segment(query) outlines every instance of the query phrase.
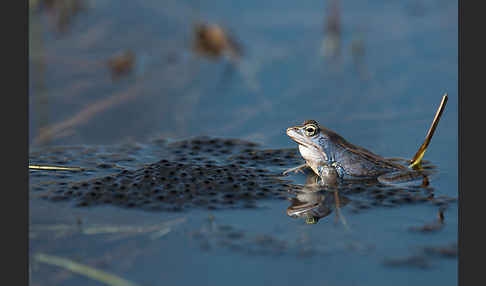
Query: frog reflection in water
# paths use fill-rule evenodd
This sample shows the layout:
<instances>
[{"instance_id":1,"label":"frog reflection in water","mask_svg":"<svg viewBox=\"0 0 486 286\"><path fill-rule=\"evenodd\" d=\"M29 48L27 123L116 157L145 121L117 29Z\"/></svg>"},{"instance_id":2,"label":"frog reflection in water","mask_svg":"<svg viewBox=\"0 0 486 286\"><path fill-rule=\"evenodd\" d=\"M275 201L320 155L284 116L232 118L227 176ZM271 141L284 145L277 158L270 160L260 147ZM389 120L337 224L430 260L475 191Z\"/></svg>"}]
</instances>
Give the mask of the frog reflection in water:
<instances>
[{"instance_id":1,"label":"frog reflection in water","mask_svg":"<svg viewBox=\"0 0 486 286\"><path fill-rule=\"evenodd\" d=\"M336 212L336 223L338 218L343 218L340 213L340 207L348 204L350 200L346 197L338 193L335 188L337 182L331 178L337 178L337 174L332 168L324 167L327 174L327 178L329 179L324 186L316 182L318 178L314 173L310 173L307 175L306 182L302 189L296 192L296 197L289 199L291 203L286 212L289 217L298 218L305 218L307 224L316 224L321 218L329 216L334 209Z\"/></svg>"},{"instance_id":2,"label":"frog reflection in water","mask_svg":"<svg viewBox=\"0 0 486 286\"><path fill-rule=\"evenodd\" d=\"M338 179L362 179L377 178L379 182L389 184L406 182L424 178L426 174L425 170L413 170L403 165L398 163L398 159L387 159L373 153L361 147L352 144L336 133L320 125L315 120L307 120L301 125L288 128L286 132L288 136L298 143L300 152L306 163L297 167L286 170L284 174L294 171L298 171L306 167L310 167L321 179L322 181L335 180L333 175L334 169L337 174Z\"/></svg>"}]
</instances>

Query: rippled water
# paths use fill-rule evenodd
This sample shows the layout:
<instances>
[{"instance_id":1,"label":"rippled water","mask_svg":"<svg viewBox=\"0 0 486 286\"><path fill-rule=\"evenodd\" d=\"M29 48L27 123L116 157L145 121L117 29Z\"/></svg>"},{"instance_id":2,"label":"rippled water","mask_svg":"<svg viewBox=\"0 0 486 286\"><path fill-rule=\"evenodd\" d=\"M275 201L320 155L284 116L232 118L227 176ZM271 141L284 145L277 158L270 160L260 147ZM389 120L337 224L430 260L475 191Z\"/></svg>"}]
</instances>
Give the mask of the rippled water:
<instances>
[{"instance_id":1,"label":"rippled water","mask_svg":"<svg viewBox=\"0 0 486 286\"><path fill-rule=\"evenodd\" d=\"M75 6L30 9L29 99L30 145L32 154L49 146L72 145L88 148L96 145L124 156L127 149L116 147L125 144L145 144L155 137L179 140L201 135L249 140L271 149L297 147L283 132L287 127L312 118L354 143L384 156L411 158L423 140L443 93L449 93L449 101L425 158L438 167L439 172L431 181L435 196L458 197L457 155L457 52L457 1L343 1L339 3L340 35L340 56L324 56L323 44L333 40L326 30L330 1L246 1L242 2L154 1L128 1L122 5L115 1L64 1L68 3L82 3L85 7L70 17L61 18ZM110 272L141 285L204 283L258 284L297 283L352 285L395 285L457 284L457 258L433 254L429 247L447 247L457 242L457 203L450 204L444 211L444 225L440 230L428 233L410 231L410 227L419 227L437 220L439 205L415 204L389 208L379 207L355 214L348 205L340 209L346 225L333 213L312 225L286 215L287 200L265 200L262 208L212 211L196 209L181 213L155 212L107 206L79 208L68 202L41 201L31 189L30 210L30 254L41 252L64 257ZM235 66L225 59L211 60L197 55L191 50L192 28L196 21L216 23L228 29L243 48L242 60ZM96 281L30 259L31 285L99 285ZM113 79L106 61L118 53L130 49L135 55L135 64L131 73ZM133 160L120 163L121 167L134 168L161 160L161 152L149 148L147 152L130 154ZM305 182L304 174L289 176L297 185ZM88 161L80 155L74 165ZM408 263L390 266L411 257ZM97 157L95 164L102 163L105 157ZM109 233L107 226L121 228ZM31 184L37 180L31 171Z\"/></svg>"}]
</instances>

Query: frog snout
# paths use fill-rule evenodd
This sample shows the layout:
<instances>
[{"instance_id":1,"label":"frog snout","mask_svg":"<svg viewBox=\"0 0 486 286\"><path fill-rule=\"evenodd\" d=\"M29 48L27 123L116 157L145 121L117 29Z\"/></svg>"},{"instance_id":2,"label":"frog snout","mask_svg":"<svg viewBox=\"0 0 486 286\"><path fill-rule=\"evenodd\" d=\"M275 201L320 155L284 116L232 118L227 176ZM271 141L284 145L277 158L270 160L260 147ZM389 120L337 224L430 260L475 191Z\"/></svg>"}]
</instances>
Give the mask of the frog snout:
<instances>
[{"instance_id":1,"label":"frog snout","mask_svg":"<svg viewBox=\"0 0 486 286\"><path fill-rule=\"evenodd\" d=\"M286 129L286 134L289 136L291 136L291 134L295 134L296 132L296 128L294 127L290 127Z\"/></svg>"}]
</instances>

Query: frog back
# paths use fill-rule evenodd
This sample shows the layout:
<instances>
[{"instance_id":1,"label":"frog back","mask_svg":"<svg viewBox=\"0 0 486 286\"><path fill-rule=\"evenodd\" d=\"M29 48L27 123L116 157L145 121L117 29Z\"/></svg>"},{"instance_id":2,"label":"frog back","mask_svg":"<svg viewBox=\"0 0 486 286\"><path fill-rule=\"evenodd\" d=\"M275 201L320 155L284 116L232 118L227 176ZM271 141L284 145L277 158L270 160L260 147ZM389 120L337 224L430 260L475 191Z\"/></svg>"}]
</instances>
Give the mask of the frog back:
<instances>
[{"instance_id":1,"label":"frog back","mask_svg":"<svg viewBox=\"0 0 486 286\"><path fill-rule=\"evenodd\" d=\"M397 163L388 160L362 147L350 143L336 133L325 128L321 127L325 131L329 141L334 143L327 149L332 149L330 151L333 161L337 163L338 168L342 168L344 178L345 177L350 177L365 178L376 177L385 173L406 169L406 167Z\"/></svg>"}]
</instances>

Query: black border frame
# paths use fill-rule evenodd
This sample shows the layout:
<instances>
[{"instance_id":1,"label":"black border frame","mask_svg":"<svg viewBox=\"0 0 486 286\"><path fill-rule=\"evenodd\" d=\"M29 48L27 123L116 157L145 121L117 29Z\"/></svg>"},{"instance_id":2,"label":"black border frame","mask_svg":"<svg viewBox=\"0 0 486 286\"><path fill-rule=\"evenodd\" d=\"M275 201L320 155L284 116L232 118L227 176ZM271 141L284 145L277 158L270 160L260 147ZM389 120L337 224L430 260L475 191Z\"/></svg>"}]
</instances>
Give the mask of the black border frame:
<instances>
[{"instance_id":1,"label":"black border frame","mask_svg":"<svg viewBox=\"0 0 486 286\"><path fill-rule=\"evenodd\" d=\"M482 230L484 224L481 211L483 207L485 193L480 182L476 183L482 177L481 158L483 147L482 140L478 140L483 133L482 122L482 105L475 101L482 99L484 76L482 72L485 46L480 39L483 33L483 27L481 19L483 10L479 6L473 7L478 2L458 0L459 22L459 53L458 58L459 74L459 112L458 116L459 130L459 154L459 196L458 255L458 285L480 285L484 279L484 263L480 263L486 239ZM467 2L467 10L463 4Z\"/></svg>"},{"instance_id":2,"label":"black border frame","mask_svg":"<svg viewBox=\"0 0 486 286\"><path fill-rule=\"evenodd\" d=\"M2 78L4 89L2 93L3 101L1 117L2 127L2 157L6 158L6 162L2 162L3 170L1 178L7 183L2 186L3 202L1 220L3 228L2 235L3 249L5 254L4 261L7 266L4 268L2 280L7 284L29 285L29 273L28 252L29 248L28 225L28 206L29 202L28 191L28 155L29 149L28 136L28 25L29 1L11 1L2 9L4 16L1 23L3 39L1 47L4 61L8 64L3 65L5 74Z\"/></svg>"}]
</instances>

